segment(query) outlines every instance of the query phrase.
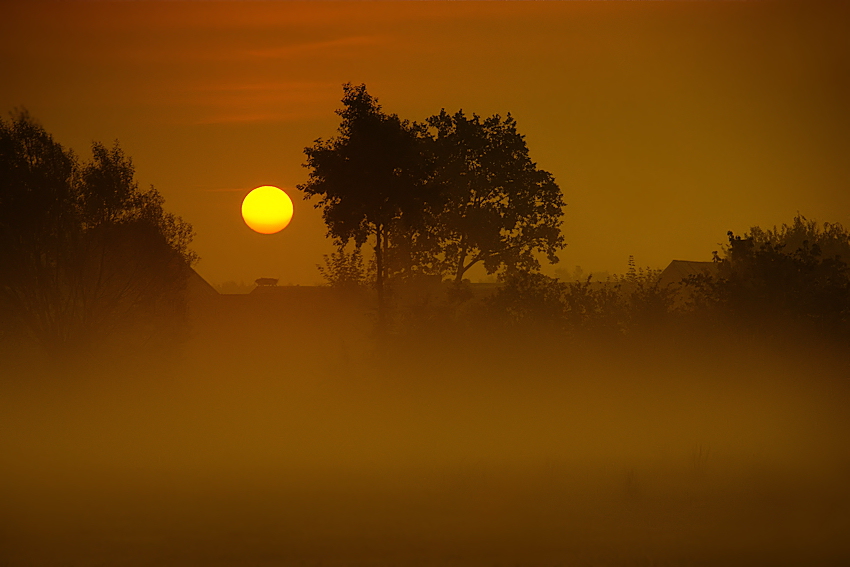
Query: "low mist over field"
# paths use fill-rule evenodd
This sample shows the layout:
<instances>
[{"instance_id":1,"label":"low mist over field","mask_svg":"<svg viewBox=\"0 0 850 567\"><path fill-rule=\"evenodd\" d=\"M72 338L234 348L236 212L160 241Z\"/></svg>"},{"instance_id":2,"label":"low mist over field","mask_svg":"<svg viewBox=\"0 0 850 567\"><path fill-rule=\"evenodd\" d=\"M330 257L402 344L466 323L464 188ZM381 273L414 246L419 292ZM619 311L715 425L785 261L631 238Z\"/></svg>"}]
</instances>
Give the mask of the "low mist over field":
<instances>
[{"instance_id":1,"label":"low mist over field","mask_svg":"<svg viewBox=\"0 0 850 567\"><path fill-rule=\"evenodd\" d=\"M368 311L320 301L263 308L241 318L207 318L180 350L165 361L139 357L139 352L82 361L62 376L49 362L20 360L4 372L2 398L2 559L9 565L750 565L837 564L850 557L843 535L849 527L848 368L843 351L824 344L794 340L769 343L753 334L730 332L711 336L674 332L595 340L450 329L438 335L426 332L374 337Z\"/></svg>"}]
</instances>

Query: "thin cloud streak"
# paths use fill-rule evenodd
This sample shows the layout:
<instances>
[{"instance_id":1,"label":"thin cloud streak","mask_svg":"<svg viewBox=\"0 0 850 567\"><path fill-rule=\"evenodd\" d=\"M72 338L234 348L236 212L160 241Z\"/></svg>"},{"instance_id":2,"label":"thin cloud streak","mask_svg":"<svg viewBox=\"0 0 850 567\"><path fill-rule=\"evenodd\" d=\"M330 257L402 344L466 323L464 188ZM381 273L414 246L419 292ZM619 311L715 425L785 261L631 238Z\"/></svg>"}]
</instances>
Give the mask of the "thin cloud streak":
<instances>
[{"instance_id":1,"label":"thin cloud streak","mask_svg":"<svg viewBox=\"0 0 850 567\"><path fill-rule=\"evenodd\" d=\"M255 107L270 104L279 109L283 105L302 105L309 104L324 96L330 91L336 93L339 86L333 83L259 83L240 85L231 83L219 84L203 82L205 83L183 89L175 100L174 93L167 93L173 103L197 106L201 105L220 108Z\"/></svg>"},{"instance_id":2,"label":"thin cloud streak","mask_svg":"<svg viewBox=\"0 0 850 567\"><path fill-rule=\"evenodd\" d=\"M327 82L309 82L284 81L280 82L271 82L253 83L233 82L218 84L213 84L199 85L191 88L191 92L229 92L260 91L264 92L271 91L298 91L302 92L310 90L325 89L329 87L338 88L339 84Z\"/></svg>"},{"instance_id":3,"label":"thin cloud streak","mask_svg":"<svg viewBox=\"0 0 850 567\"><path fill-rule=\"evenodd\" d=\"M314 55L321 51L334 50L339 48L368 47L389 43L387 36L353 36L317 42L310 42L271 48L246 50L241 53L245 55L256 58L277 59L286 58L307 53ZM325 53L325 55L350 55L350 51L343 53Z\"/></svg>"},{"instance_id":4,"label":"thin cloud streak","mask_svg":"<svg viewBox=\"0 0 850 567\"><path fill-rule=\"evenodd\" d=\"M270 82L239 85L230 83L220 85L210 84L199 86L186 92L180 105L200 111L193 123L200 124L272 123L287 122L319 117L326 111L321 101L326 97L328 92L336 92L338 85L328 83L288 82L274 83Z\"/></svg>"},{"instance_id":5,"label":"thin cloud streak","mask_svg":"<svg viewBox=\"0 0 850 567\"><path fill-rule=\"evenodd\" d=\"M222 193L241 192L246 192L250 190L245 188L225 188L203 189L195 189L201 192Z\"/></svg>"},{"instance_id":6,"label":"thin cloud streak","mask_svg":"<svg viewBox=\"0 0 850 567\"><path fill-rule=\"evenodd\" d=\"M288 122L308 119L312 116L303 112L290 112L286 113L244 113L211 115L194 121L194 124L202 125L221 124L236 124Z\"/></svg>"}]
</instances>

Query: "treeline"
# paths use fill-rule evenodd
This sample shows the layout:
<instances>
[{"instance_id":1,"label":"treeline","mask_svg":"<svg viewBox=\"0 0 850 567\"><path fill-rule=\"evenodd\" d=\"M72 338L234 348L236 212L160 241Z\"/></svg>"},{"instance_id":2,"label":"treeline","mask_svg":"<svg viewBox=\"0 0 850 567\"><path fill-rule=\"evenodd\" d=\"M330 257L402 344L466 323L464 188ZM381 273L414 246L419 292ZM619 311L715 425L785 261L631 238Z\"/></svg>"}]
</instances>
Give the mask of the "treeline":
<instances>
[{"instance_id":1,"label":"treeline","mask_svg":"<svg viewBox=\"0 0 850 567\"><path fill-rule=\"evenodd\" d=\"M628 274L607 279L564 282L539 273L541 256L554 263L565 243L560 230L565 203L553 175L536 167L512 117L440 113L418 123L385 113L363 85L345 84L337 136L327 140L319 139L305 150L309 181L299 187L309 198L317 196L329 234L339 247L318 267L327 284L342 288L377 288L380 323L400 329L476 320L485 328L541 329L575 335L619 335L671 326L697 326L704 329L744 328L773 333L780 329L843 336L849 332L848 269L850 238L842 225L810 221L799 215L791 224L769 230L756 227L741 237L729 234L729 245L715 255L714 269L673 283L659 281L660 271L631 268ZM401 284L425 280L455 282L446 304L405 313L393 312L391 289ZM465 275L476 264L500 278L501 287L475 308L462 307L473 294L464 287ZM373 250L366 256L361 248L367 244Z\"/></svg>"},{"instance_id":2,"label":"treeline","mask_svg":"<svg viewBox=\"0 0 850 567\"><path fill-rule=\"evenodd\" d=\"M92 146L92 159L85 161L57 142L27 112L17 112L9 121L0 119L0 346L13 349L32 344L53 355L64 356L86 353L95 345L136 347L152 341L167 345L184 328L186 307L185 286L191 265L198 259L189 246L193 236L192 226L163 209L164 199L155 188L140 189L135 181L133 163L116 142L111 148L95 141Z\"/></svg>"},{"instance_id":3,"label":"treeline","mask_svg":"<svg viewBox=\"0 0 850 567\"><path fill-rule=\"evenodd\" d=\"M564 282L539 273L518 271L503 275L502 284L493 294L465 312L465 323L478 328L590 338L637 336L659 332L683 332L747 334L766 339L796 337L846 341L850 336L850 233L839 223L818 223L799 215L790 223L768 230L756 226L740 237L728 232L728 245L715 254L711 268L677 281L662 281L660 270L636 269L633 262L628 273L603 281Z\"/></svg>"},{"instance_id":4,"label":"treeline","mask_svg":"<svg viewBox=\"0 0 850 567\"><path fill-rule=\"evenodd\" d=\"M693 277L685 283L691 296L690 309L718 323L741 324L768 332L774 329L795 329L799 332L847 336L850 329L850 234L841 224L826 222L821 225L798 214L791 223L772 229L753 228L741 237L728 232L729 243L721 257L717 257L718 267L716 275Z\"/></svg>"},{"instance_id":5,"label":"treeline","mask_svg":"<svg viewBox=\"0 0 850 567\"><path fill-rule=\"evenodd\" d=\"M662 269L638 268L632 257L627 273L596 281L591 275L582 281L563 281L532 270L500 271L499 285L485 290L467 281L435 280L403 283L389 286L383 309L388 330L397 336L414 335L421 331L450 335L452 331L470 334L498 332L513 335L608 339L664 332L681 333L748 334L762 338L808 337L815 339L850 340L850 269L846 259L850 257L850 232L838 223L819 223L799 215L789 224L767 230L756 226L740 237L728 232L728 244L714 254L714 262L699 262L699 272L682 278L668 276L662 279ZM320 270L329 285L339 288L367 290L374 286L374 275L359 250L351 253L329 254Z\"/></svg>"}]
</instances>

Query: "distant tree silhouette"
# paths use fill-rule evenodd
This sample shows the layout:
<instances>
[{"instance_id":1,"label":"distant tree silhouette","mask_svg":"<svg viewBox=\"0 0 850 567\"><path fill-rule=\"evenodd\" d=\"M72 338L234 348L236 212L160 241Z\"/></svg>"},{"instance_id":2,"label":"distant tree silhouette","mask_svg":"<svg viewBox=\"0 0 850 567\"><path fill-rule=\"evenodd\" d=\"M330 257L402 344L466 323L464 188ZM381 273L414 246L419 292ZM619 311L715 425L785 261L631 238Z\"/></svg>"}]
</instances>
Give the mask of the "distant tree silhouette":
<instances>
[{"instance_id":1,"label":"distant tree silhouette","mask_svg":"<svg viewBox=\"0 0 850 567\"><path fill-rule=\"evenodd\" d=\"M688 285L697 290L696 303L699 308L711 310L720 314L775 328L777 323L791 325L804 330L814 329L830 333L847 331L850 327L850 270L847 263L850 258L850 233L840 224L825 223L821 225L798 214L791 224L769 230L753 227L741 237L729 232L729 244L723 252L717 277L692 278Z\"/></svg>"},{"instance_id":2,"label":"distant tree silhouette","mask_svg":"<svg viewBox=\"0 0 850 567\"><path fill-rule=\"evenodd\" d=\"M306 166L309 170L309 180L297 188L305 192L306 198L319 197L316 207L321 209L330 236L341 246L353 240L358 247L362 245L374 236L374 254L376 265L375 283L380 305L384 303L384 285L391 272L386 258L396 239L415 232L425 206L425 165L423 160L421 126L383 112L377 100L368 93L365 85L348 84L343 85L343 107L336 112L341 118L337 136L328 140L317 139L312 146L305 148Z\"/></svg>"},{"instance_id":3,"label":"distant tree silhouette","mask_svg":"<svg viewBox=\"0 0 850 567\"><path fill-rule=\"evenodd\" d=\"M724 252L728 259L735 261L736 247L740 251L747 248L757 249L766 245L780 248L787 252L794 252L808 247L814 253L825 259L836 259L850 264L850 232L839 223L825 222L821 224L798 213L790 224L783 224L772 229L763 229L757 226L751 228L742 238L736 237L731 232L727 233L730 238L729 245ZM742 247L737 245L743 243Z\"/></svg>"},{"instance_id":4,"label":"distant tree silhouette","mask_svg":"<svg viewBox=\"0 0 850 567\"><path fill-rule=\"evenodd\" d=\"M58 143L25 112L19 112L9 121L0 120L0 309L10 331L27 334L52 352L78 348L130 327L152 333L159 318L181 313L184 305L184 289L189 267L197 258L189 248L193 233L190 225L163 210L163 198L154 188L142 192L135 183L132 163L116 143L112 149L93 143L91 162L83 163Z\"/></svg>"},{"instance_id":5,"label":"distant tree silhouette","mask_svg":"<svg viewBox=\"0 0 850 567\"><path fill-rule=\"evenodd\" d=\"M627 326L631 329L657 327L666 323L674 312L677 296L680 291L679 286L662 286L660 280L661 270L657 269L637 267L634 256L630 255L628 262L628 269L626 273L620 276L615 276L627 315Z\"/></svg>"},{"instance_id":6,"label":"distant tree silhouette","mask_svg":"<svg viewBox=\"0 0 850 567\"><path fill-rule=\"evenodd\" d=\"M618 335L627 330L630 321L628 299L623 292L621 285L615 281L599 282L593 282L592 277L588 277L585 281L568 283L564 297L567 322L573 333L580 336Z\"/></svg>"},{"instance_id":7,"label":"distant tree silhouette","mask_svg":"<svg viewBox=\"0 0 850 567\"><path fill-rule=\"evenodd\" d=\"M493 295L485 299L485 308L489 314L509 327L518 328L536 328L551 331L565 330L567 311L565 297L568 292L569 285L539 273L524 271L515 271L502 277L502 284Z\"/></svg>"},{"instance_id":8,"label":"distant tree silhouette","mask_svg":"<svg viewBox=\"0 0 850 567\"><path fill-rule=\"evenodd\" d=\"M620 284L616 282L592 282L590 276L584 282L563 282L540 273L516 271L501 275L502 284L496 292L484 301L485 314L507 327L525 332L553 332L576 337L614 337L627 331L630 320L628 297L623 294Z\"/></svg>"},{"instance_id":9,"label":"distant tree silhouette","mask_svg":"<svg viewBox=\"0 0 850 567\"><path fill-rule=\"evenodd\" d=\"M349 253L342 244L337 250L329 255L323 255L324 265L317 265L318 270L329 286L340 289L353 290L365 287L372 283L374 274L370 273L369 266L365 265L361 250L357 247Z\"/></svg>"},{"instance_id":10,"label":"distant tree silhouette","mask_svg":"<svg viewBox=\"0 0 850 567\"><path fill-rule=\"evenodd\" d=\"M564 204L561 191L550 173L539 169L531 159L523 136L517 132L515 120L508 114L504 120L498 114L482 119L474 114L469 118L460 110L451 116L444 110L426 120L434 136L431 146L433 170L429 182L434 185L437 197L429 202L428 228L442 271L450 274L456 282L462 281L465 273L476 264L482 263L489 274L503 268L521 271L532 271L541 267L534 253L545 253L551 263L558 262L556 253L565 246L560 228Z\"/></svg>"},{"instance_id":11,"label":"distant tree silhouette","mask_svg":"<svg viewBox=\"0 0 850 567\"><path fill-rule=\"evenodd\" d=\"M510 327L563 332L576 337L611 338L633 332L638 333L650 330L661 330L664 326L677 321L673 303L678 289L659 285L660 270L637 267L633 257L629 258L629 269L625 274L602 281L595 281L591 275L583 281L564 282L532 271L510 271L500 274L502 284L494 294L485 300L486 313Z\"/></svg>"}]
</instances>

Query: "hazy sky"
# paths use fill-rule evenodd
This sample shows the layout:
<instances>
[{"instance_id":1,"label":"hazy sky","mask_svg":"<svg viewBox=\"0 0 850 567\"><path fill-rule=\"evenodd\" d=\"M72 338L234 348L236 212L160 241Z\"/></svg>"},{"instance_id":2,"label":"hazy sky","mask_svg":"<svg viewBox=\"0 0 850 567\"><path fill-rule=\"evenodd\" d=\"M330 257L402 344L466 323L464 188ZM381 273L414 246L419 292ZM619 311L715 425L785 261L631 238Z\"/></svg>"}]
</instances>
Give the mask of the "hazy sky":
<instances>
[{"instance_id":1,"label":"hazy sky","mask_svg":"<svg viewBox=\"0 0 850 567\"><path fill-rule=\"evenodd\" d=\"M850 224L850 9L838 3L716 2L68 2L0 2L0 113L24 106L61 142L87 157L91 141L119 141L134 161L141 186L155 185L166 196L166 207L195 225L199 272L213 283L276 277L283 283L318 284L316 265L331 248L318 212L296 191L290 191L296 208L291 226L275 236L256 235L240 218L240 201L251 188L269 183L289 190L306 180L303 147L335 133L342 82L364 83L388 112L419 121L444 109L484 115L512 113L538 166L553 173L566 197L564 232L568 244L557 267L623 271L631 253L640 265L663 267L672 259L708 260L727 232L789 221L798 211L812 218Z\"/></svg>"}]
</instances>

